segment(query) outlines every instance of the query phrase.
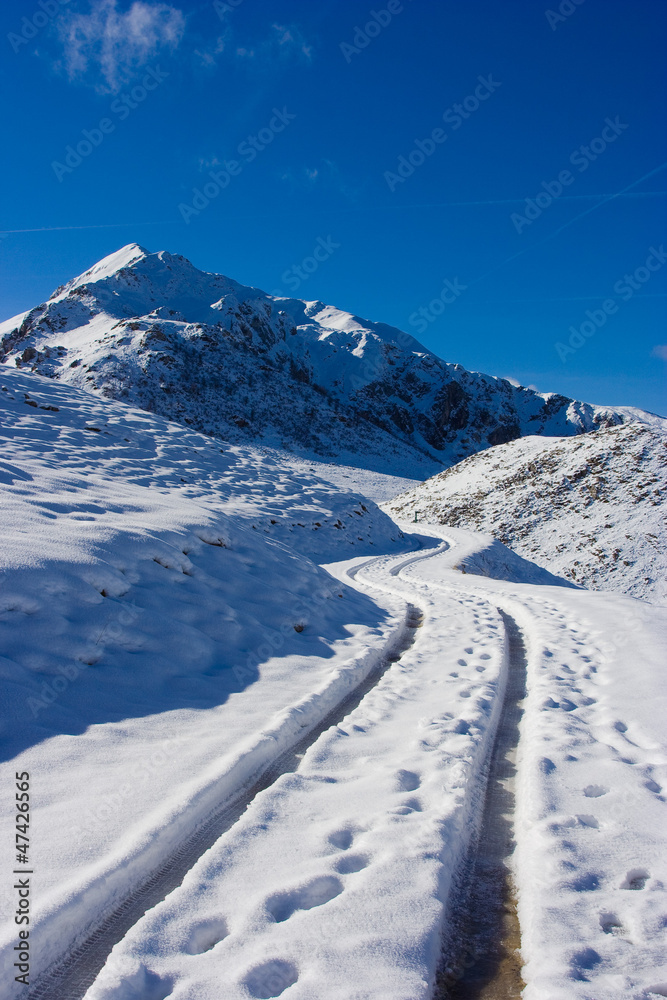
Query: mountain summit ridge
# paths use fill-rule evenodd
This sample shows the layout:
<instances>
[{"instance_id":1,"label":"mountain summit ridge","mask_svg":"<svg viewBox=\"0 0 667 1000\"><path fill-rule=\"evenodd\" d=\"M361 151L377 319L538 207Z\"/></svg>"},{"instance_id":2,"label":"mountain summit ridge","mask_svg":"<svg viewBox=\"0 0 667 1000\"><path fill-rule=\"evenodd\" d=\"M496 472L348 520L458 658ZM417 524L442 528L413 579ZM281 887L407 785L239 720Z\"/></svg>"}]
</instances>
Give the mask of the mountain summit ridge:
<instances>
[{"instance_id":1,"label":"mountain summit ridge","mask_svg":"<svg viewBox=\"0 0 667 1000\"><path fill-rule=\"evenodd\" d=\"M235 441L252 441L326 459L422 478L490 446L529 435L570 436L637 420L648 423L661 419L634 408L596 406L553 393L542 393L441 360L411 336L387 324L369 321L321 302L274 296L225 276L199 270L187 258L165 251L151 253L137 244L128 244L61 286L43 304L0 325L0 361L133 404L215 436Z\"/></svg>"}]
</instances>

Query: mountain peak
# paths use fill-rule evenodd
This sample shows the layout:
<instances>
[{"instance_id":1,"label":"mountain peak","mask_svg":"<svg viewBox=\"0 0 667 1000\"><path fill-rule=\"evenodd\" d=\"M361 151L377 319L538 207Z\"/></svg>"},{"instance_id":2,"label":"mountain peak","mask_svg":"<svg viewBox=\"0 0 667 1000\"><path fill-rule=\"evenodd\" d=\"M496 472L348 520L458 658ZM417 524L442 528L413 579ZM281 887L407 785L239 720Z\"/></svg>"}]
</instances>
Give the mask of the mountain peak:
<instances>
[{"instance_id":1,"label":"mountain peak","mask_svg":"<svg viewBox=\"0 0 667 1000\"><path fill-rule=\"evenodd\" d=\"M110 276L119 270L130 265L138 260L149 256L149 251L135 243L130 243L109 255L103 258L90 268L67 285L84 283L93 280L98 280Z\"/></svg>"},{"instance_id":2,"label":"mountain peak","mask_svg":"<svg viewBox=\"0 0 667 1000\"><path fill-rule=\"evenodd\" d=\"M48 302L0 326L0 361L140 406L227 440L249 440L419 479L480 450L527 435L573 435L646 417L638 411L596 407L555 394L544 394L444 362L409 335L387 325L367 320L321 302L272 296L217 273L201 271L183 256L164 251L150 253L134 242L108 256L56 291Z\"/></svg>"}]
</instances>

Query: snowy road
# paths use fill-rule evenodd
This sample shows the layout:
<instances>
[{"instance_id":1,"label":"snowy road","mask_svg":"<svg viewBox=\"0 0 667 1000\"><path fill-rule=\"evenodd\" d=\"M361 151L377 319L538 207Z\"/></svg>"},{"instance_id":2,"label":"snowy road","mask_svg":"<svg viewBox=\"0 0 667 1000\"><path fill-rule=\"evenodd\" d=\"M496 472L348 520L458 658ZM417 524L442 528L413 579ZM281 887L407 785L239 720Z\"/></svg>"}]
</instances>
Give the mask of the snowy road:
<instances>
[{"instance_id":1,"label":"snowy road","mask_svg":"<svg viewBox=\"0 0 667 1000\"><path fill-rule=\"evenodd\" d=\"M459 920L466 867L478 863L475 838L485 813L485 787L497 729L513 722L501 716L509 663L507 624L517 620L528 645L528 690L518 752L517 815L503 817L517 844L513 865L518 889L527 998L611 998L661 996L660 925L665 906L659 811L663 808L656 774L666 763L654 730L640 729L642 693L626 676L612 680L606 668L629 649L609 641L608 622L620 613L634 613L633 656L654 623L654 609L623 598L463 574L458 567L479 557L480 543L472 533L450 532L450 543L423 551L328 565L330 573L409 608L407 628L392 637L370 675L313 728L182 845L177 864L165 864L149 891L133 897L133 905L110 917L104 933L78 949L64 979L30 992L36 998L103 1000L270 997L411 1000L433 996L439 968L458 963L470 947ZM655 644L647 640L645 655L655 657ZM108 961L85 992L116 940Z\"/></svg>"},{"instance_id":2,"label":"snowy road","mask_svg":"<svg viewBox=\"0 0 667 1000\"><path fill-rule=\"evenodd\" d=\"M379 969L367 965L368 936L373 926L379 942L385 936L386 911L376 903L388 890L407 889L414 862L422 860L425 849L432 860L413 888L412 906L423 911L419 950L430 952L429 965L437 963L443 872L449 878L461 860L480 792L479 775L492 733L497 691L502 682L504 642L500 617L494 612L481 616L489 619L480 650L481 662L474 673L474 700L468 683L462 691L457 670L444 681L446 704L454 704L458 696L466 717L440 712L434 717L422 718L425 702L443 670L438 657L444 638L453 632L428 596L428 589L402 584L400 570L433 555L425 554L358 561L332 569L403 598L413 593L427 616L416 643L388 649L394 664L384 674L378 669L365 684L366 694L355 709L348 698L338 709L338 719L316 741L317 732L303 742L303 751L310 745L295 775L284 775L295 767L293 759L272 769L273 784L255 798L252 806L190 873L182 887L162 904L168 908L193 878L212 879L207 869L220 850L237 859L253 843L258 856L241 864L236 877L245 888L238 893L239 904L247 896L254 873L265 896L273 878L277 887L266 913L273 928L303 908L310 909L343 893L341 876L363 871L376 885L363 891L366 911L365 932L357 944L357 962L375 983ZM277 889L287 874L290 881L306 867L316 866L322 846L303 833L303 817L326 827L336 818L340 826L342 804L348 813L347 823L324 838L332 872L309 879L306 885ZM125 982L111 987L112 995L142 995L151 990L164 993L155 976L171 987L175 977L154 972L154 963L139 963L139 972L121 977ZM381 850L374 864L348 851L360 822L363 828L370 802L381 826L373 839ZM281 803L287 795L285 822L264 824L269 842L257 841L255 811L274 813L274 800ZM388 987L397 976L416 988L423 970L411 968L412 960L402 972L391 964L385 972ZM414 726L425 729L423 746L398 750L393 745ZM254 971L250 970L251 987L225 982L225 995L262 995L263 985L252 986ZM137 932L141 938L160 907L145 917L116 950L122 952ZM194 925L201 927L200 886L192 899ZM401 921L395 927L392 948L407 948ZM452 832L452 844L445 846L446 864L436 859L443 851L443 824ZM312 969L315 982L331 981L331 969ZM480 625L477 611L469 610L467 637ZM451 795L441 796L442 769L448 772ZM242 931L245 953L263 948L261 940L253 945ZM112 961L89 994L103 990ZM362 740L351 750L338 744L349 736ZM316 943L330 934L325 929L315 927ZM348 982L339 984L340 995L351 995ZM292 863L268 863L277 853ZM321 776L318 758L325 759L327 776ZM59 984L52 995L71 996ZM337 943L333 942L329 961L336 962ZM204 995L205 984L196 983L196 996ZM212 916L203 920L208 927L221 920ZM276 971L271 964L267 974L271 980ZM461 749L471 750L469 763ZM396 865L403 867L404 877L400 878ZM419 802L426 794L429 808ZM83 966L87 963L85 946L82 952ZM225 895L231 889L219 885Z\"/></svg>"}]
</instances>

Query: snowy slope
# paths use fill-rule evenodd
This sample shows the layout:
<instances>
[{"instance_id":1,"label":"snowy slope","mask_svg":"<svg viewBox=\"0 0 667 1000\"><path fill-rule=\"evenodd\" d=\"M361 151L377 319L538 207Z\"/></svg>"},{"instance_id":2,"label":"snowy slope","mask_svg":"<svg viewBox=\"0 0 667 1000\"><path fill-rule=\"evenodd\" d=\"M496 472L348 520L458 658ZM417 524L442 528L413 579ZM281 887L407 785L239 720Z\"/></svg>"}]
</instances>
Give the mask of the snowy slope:
<instances>
[{"instance_id":1,"label":"snowy slope","mask_svg":"<svg viewBox=\"0 0 667 1000\"><path fill-rule=\"evenodd\" d=\"M390 513L412 519L416 510L420 521L463 527L489 533L521 555L556 574L588 588L615 591L662 603L667 602L667 539L665 529L665 500L667 485L667 421L655 420L651 426L634 422L618 427L601 429L597 434L551 440L529 437L487 449L395 498L385 506Z\"/></svg>"},{"instance_id":2,"label":"snowy slope","mask_svg":"<svg viewBox=\"0 0 667 1000\"><path fill-rule=\"evenodd\" d=\"M513 826L517 852L509 859L518 891L526 1000L649 1000L665 993L665 784L663 612L645 603L576 589L481 534L434 526L423 536L408 536L409 522L395 523L364 495L343 492L338 484L355 471L330 470L253 446L227 445L162 418L37 375L7 368L0 383L0 620L3 787L12 789L16 771L31 774L30 861L35 877L31 916L31 989L13 984L15 892L4 880L0 956L5 996L57 1000L89 994L88 1000L228 1000L284 996L284 1000L433 1000L440 971L460 965L466 947L449 916L466 903L463 871L478 851L487 774L512 677L521 666L512 657L506 616L518 623L527 654L525 716L520 728ZM15 818L5 795L0 831L8 871ZM68 955L67 979L49 978Z\"/></svg>"},{"instance_id":3,"label":"snowy slope","mask_svg":"<svg viewBox=\"0 0 667 1000\"><path fill-rule=\"evenodd\" d=\"M401 532L372 502L324 483L306 469L293 470L276 456L242 446L224 449L202 435L156 417L49 380L6 369L0 392L0 537L0 665L2 684L3 781L12 783L16 767L36 773L38 804L30 831L41 882L35 917L42 930L33 973L58 953L54 930L66 910L73 933L111 900L178 836L183 824L206 812L228 784L230 792L282 744L318 719L373 667L377 654L401 623L392 613L350 593L311 560L398 548ZM2 830L7 844L14 816L4 813ZM4 944L13 936L13 927L4 926Z\"/></svg>"},{"instance_id":4,"label":"snowy slope","mask_svg":"<svg viewBox=\"0 0 667 1000\"><path fill-rule=\"evenodd\" d=\"M628 409L596 407L554 394L542 394L442 361L405 333L383 324L366 321L323 303L273 297L225 277L200 271L184 258L164 251L151 254L134 244L121 249L57 290L47 302L0 325L0 358L9 364L140 406L208 433L237 442L250 440L419 480L481 449L528 434L570 435L649 416Z\"/></svg>"}]
</instances>

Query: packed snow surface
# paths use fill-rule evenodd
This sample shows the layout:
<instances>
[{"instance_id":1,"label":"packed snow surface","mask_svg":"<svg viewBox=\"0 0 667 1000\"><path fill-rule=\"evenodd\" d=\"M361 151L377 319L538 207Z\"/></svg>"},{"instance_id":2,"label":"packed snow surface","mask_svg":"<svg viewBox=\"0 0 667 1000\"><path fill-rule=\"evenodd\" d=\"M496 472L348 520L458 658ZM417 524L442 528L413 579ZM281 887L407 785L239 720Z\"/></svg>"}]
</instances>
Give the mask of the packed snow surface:
<instances>
[{"instance_id":1,"label":"packed snow surface","mask_svg":"<svg viewBox=\"0 0 667 1000\"><path fill-rule=\"evenodd\" d=\"M667 421L656 417L651 425L634 422L574 438L549 439L530 437L490 448L396 497L386 505L387 511L399 517L458 527L488 532L522 556L579 585L595 589L616 591L663 604L667 603L667 544L665 499L667 495Z\"/></svg>"}]
</instances>

